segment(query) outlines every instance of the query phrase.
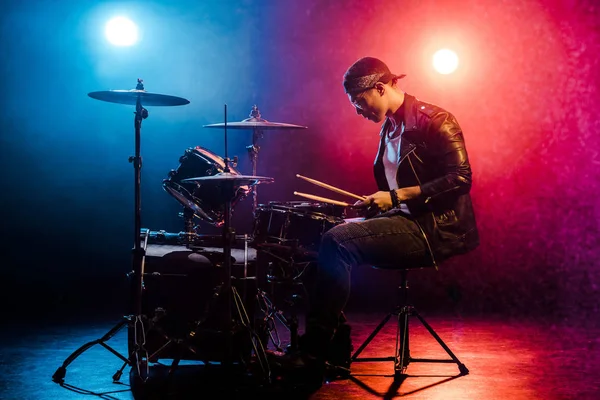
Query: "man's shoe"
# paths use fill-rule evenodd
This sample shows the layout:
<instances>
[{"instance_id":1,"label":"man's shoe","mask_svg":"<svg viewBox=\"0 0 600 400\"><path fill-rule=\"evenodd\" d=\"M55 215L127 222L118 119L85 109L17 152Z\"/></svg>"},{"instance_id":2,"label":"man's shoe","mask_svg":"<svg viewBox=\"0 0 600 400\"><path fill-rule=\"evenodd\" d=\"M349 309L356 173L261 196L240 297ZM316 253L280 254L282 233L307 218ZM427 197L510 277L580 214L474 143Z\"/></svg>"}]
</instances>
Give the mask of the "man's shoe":
<instances>
[{"instance_id":1,"label":"man's shoe","mask_svg":"<svg viewBox=\"0 0 600 400\"><path fill-rule=\"evenodd\" d=\"M296 350L285 353L279 352L268 351L269 359L275 367L285 370L290 370L315 369L320 370L324 369L325 363L324 359L309 354L300 350Z\"/></svg>"},{"instance_id":2,"label":"man's shoe","mask_svg":"<svg viewBox=\"0 0 600 400\"><path fill-rule=\"evenodd\" d=\"M301 351L294 351L289 353L275 352L268 352L268 357L273 373L279 381L283 381L284 384L301 385L312 391L317 390L322 386L325 379L325 362L323 358L316 357Z\"/></svg>"},{"instance_id":3,"label":"man's shoe","mask_svg":"<svg viewBox=\"0 0 600 400\"><path fill-rule=\"evenodd\" d=\"M349 324L343 323L337 329L329 347L326 369L326 376L327 380L331 380L340 378L345 379L350 375L351 356L353 349L351 338L351 327Z\"/></svg>"}]
</instances>

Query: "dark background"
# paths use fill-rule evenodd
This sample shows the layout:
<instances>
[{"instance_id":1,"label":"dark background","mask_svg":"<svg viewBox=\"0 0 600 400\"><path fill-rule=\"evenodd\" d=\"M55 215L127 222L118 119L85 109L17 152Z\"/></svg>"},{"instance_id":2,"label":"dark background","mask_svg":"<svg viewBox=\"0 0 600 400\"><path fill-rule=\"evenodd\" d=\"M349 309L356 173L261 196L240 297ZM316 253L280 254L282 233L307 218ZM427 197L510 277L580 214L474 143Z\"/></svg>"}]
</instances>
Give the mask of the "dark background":
<instances>
[{"instance_id":1,"label":"dark background","mask_svg":"<svg viewBox=\"0 0 600 400\"><path fill-rule=\"evenodd\" d=\"M97 101L86 96L90 91L134 88L137 78L143 78L147 91L185 97L192 102L184 107L148 107L150 115L142 125L142 227L176 233L183 229L179 205L160 185L187 147L202 146L224 157L223 131L202 126L223 121L226 103L229 121L242 121L256 103L266 120L308 126L307 130L267 132L261 140L257 175L275 177L275 184L259 186L258 202L299 200L293 190L340 198L294 177L299 173L360 194L373 193L372 164L378 141L378 126L356 116L341 88L341 77L348 65L366 54L384 59L395 73L407 73L400 89L454 112L463 128L474 173L472 193L482 244L472 253L449 261L438 270L416 272L411 279L418 303L424 309L469 313L588 320L598 311L600 191L599 43L600 11L593 1L436 1L272 0L136 2L3 1L1 17L0 207L2 236L1 297L4 313L17 320L71 314L119 313L126 309L133 231L133 166L127 162L134 151L133 107ZM397 285L389 273L363 268L355 270L350 307L383 309ZM109 45L102 34L105 22L114 15L127 15L139 25L142 39L136 46L121 48ZM239 172L253 173L245 147L252 142L251 131L229 131L228 153L240 158ZM459 52L460 64L456 74L440 75L431 69L431 54L444 46ZM238 233L252 233L251 201L247 199L235 209L234 224Z\"/></svg>"}]
</instances>

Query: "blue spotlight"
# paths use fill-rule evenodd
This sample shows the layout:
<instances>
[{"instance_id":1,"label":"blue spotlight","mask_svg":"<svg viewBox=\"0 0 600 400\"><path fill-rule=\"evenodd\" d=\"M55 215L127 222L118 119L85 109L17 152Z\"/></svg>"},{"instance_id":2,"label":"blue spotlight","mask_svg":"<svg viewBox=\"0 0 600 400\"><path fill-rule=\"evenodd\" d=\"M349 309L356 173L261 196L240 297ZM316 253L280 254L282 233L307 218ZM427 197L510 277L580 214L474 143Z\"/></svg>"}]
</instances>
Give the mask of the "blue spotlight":
<instances>
[{"instance_id":1,"label":"blue spotlight","mask_svg":"<svg viewBox=\"0 0 600 400\"><path fill-rule=\"evenodd\" d=\"M138 28L132 21L124 17L115 17L108 21L105 27L105 35L109 42L117 46L130 46L136 43L138 38Z\"/></svg>"}]
</instances>

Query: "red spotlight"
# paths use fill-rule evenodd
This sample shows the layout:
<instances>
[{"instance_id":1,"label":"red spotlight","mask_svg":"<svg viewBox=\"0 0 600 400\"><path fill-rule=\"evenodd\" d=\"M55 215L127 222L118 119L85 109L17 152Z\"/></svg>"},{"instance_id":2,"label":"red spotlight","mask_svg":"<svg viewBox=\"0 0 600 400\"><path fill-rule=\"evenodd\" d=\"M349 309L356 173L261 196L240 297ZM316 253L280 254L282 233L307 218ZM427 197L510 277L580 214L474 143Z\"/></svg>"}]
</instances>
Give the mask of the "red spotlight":
<instances>
[{"instance_id":1,"label":"red spotlight","mask_svg":"<svg viewBox=\"0 0 600 400\"><path fill-rule=\"evenodd\" d=\"M457 69L459 62L458 56L454 51L447 49L441 49L436 52L433 56L433 67L438 73L446 75L452 73Z\"/></svg>"}]
</instances>

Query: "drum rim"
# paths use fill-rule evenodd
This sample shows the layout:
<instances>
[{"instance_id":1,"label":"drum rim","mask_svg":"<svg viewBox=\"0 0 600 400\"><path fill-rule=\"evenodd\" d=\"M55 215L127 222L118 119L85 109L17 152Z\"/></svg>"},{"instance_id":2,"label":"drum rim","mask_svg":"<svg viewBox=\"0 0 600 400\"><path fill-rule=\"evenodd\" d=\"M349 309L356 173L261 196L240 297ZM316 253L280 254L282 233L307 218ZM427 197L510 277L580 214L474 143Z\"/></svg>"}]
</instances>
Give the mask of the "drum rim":
<instances>
[{"instance_id":1,"label":"drum rim","mask_svg":"<svg viewBox=\"0 0 600 400\"><path fill-rule=\"evenodd\" d=\"M264 208L264 205L258 205L256 211L265 211L269 212L274 211L280 213L287 213L302 216L308 217L315 220L325 220L328 222L340 222L344 220L344 218L339 217L310 210L305 210L291 209L293 208L283 206L279 208L274 207L270 204Z\"/></svg>"},{"instance_id":2,"label":"drum rim","mask_svg":"<svg viewBox=\"0 0 600 400\"><path fill-rule=\"evenodd\" d=\"M225 163L224 158L220 156L216 153L212 151L207 148L200 146L194 146L196 147L191 147L185 150L187 151L189 150L198 154L204 155L211 159L212 161L217 162L219 168L221 173L225 167ZM229 167L232 174L240 175L240 172L234 167L230 165Z\"/></svg>"}]
</instances>

